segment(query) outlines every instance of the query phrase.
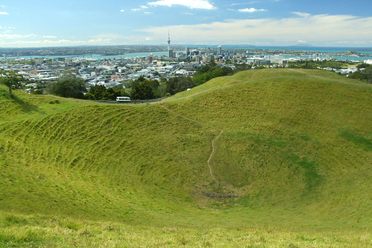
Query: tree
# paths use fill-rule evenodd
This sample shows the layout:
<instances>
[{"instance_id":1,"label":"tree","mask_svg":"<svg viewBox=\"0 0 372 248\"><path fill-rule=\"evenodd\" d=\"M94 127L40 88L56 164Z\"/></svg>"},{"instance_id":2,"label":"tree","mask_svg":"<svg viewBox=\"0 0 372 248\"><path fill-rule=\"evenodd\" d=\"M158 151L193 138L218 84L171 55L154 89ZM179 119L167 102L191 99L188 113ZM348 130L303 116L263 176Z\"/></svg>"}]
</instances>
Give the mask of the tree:
<instances>
[{"instance_id":1,"label":"tree","mask_svg":"<svg viewBox=\"0 0 372 248\"><path fill-rule=\"evenodd\" d=\"M155 94L160 84L156 81L148 80L142 77L132 83L131 96L132 99L143 100L153 99L156 98L156 94Z\"/></svg>"},{"instance_id":2,"label":"tree","mask_svg":"<svg viewBox=\"0 0 372 248\"><path fill-rule=\"evenodd\" d=\"M366 81L369 83L372 83L372 65L364 65L361 69L354 73L350 75L350 78L357 79L361 80Z\"/></svg>"},{"instance_id":3,"label":"tree","mask_svg":"<svg viewBox=\"0 0 372 248\"><path fill-rule=\"evenodd\" d=\"M87 98L91 100L107 100L107 90L105 86L101 85L93 85L95 86L91 86L87 94L86 95Z\"/></svg>"},{"instance_id":4,"label":"tree","mask_svg":"<svg viewBox=\"0 0 372 248\"><path fill-rule=\"evenodd\" d=\"M20 86L20 82L21 82L23 78L15 73L15 72L7 72L2 71L1 73L0 71L0 83L6 85L4 86L8 87L10 97L11 96L13 96L13 89L19 88Z\"/></svg>"},{"instance_id":5,"label":"tree","mask_svg":"<svg viewBox=\"0 0 372 248\"><path fill-rule=\"evenodd\" d=\"M371 83L372 83L372 66L367 67L364 71L364 75L365 73L368 82Z\"/></svg>"},{"instance_id":6,"label":"tree","mask_svg":"<svg viewBox=\"0 0 372 248\"><path fill-rule=\"evenodd\" d=\"M129 96L125 91L125 89L117 87L118 88L107 88L104 86L100 85L96 85L91 87L90 88L87 94L86 93L86 98L90 99L91 100L114 100L119 96Z\"/></svg>"},{"instance_id":7,"label":"tree","mask_svg":"<svg viewBox=\"0 0 372 248\"><path fill-rule=\"evenodd\" d=\"M75 98L82 99L84 98L84 94L86 91L85 83L83 79L75 77L76 76L70 75L66 75L59 79L57 82L50 84L47 90L50 93L58 96L70 98Z\"/></svg>"},{"instance_id":8,"label":"tree","mask_svg":"<svg viewBox=\"0 0 372 248\"><path fill-rule=\"evenodd\" d=\"M214 78L218 77L225 76L229 75L233 73L233 70L229 67L223 67L212 64L204 66L201 68L200 68L194 76L193 79L193 83L194 81L195 85L199 85L204 83Z\"/></svg>"},{"instance_id":9,"label":"tree","mask_svg":"<svg viewBox=\"0 0 372 248\"><path fill-rule=\"evenodd\" d=\"M244 63L242 64L237 64L235 65L236 69L235 71L241 71L248 70L252 68L252 65Z\"/></svg>"},{"instance_id":10,"label":"tree","mask_svg":"<svg viewBox=\"0 0 372 248\"><path fill-rule=\"evenodd\" d=\"M360 69L364 69L370 66L369 64L363 63L356 66L358 67L356 68Z\"/></svg>"},{"instance_id":11,"label":"tree","mask_svg":"<svg viewBox=\"0 0 372 248\"><path fill-rule=\"evenodd\" d=\"M195 85L191 78L187 77L182 77L178 78L172 78L167 81L166 86L167 86L166 89L167 93L173 95L179 92L184 91L195 86Z\"/></svg>"}]
</instances>

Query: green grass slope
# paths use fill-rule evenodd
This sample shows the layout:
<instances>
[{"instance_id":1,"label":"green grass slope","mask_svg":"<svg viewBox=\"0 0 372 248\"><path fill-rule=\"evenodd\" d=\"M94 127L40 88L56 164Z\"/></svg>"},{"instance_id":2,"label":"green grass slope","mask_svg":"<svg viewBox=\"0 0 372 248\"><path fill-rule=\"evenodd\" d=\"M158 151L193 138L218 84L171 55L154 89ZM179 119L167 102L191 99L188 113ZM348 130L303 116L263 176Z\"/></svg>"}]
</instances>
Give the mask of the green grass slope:
<instances>
[{"instance_id":1,"label":"green grass slope","mask_svg":"<svg viewBox=\"0 0 372 248\"><path fill-rule=\"evenodd\" d=\"M4 87L0 87L0 246L90 247L163 246L181 246L218 247L250 245L254 247L358 247L371 245L372 201L372 86L321 71L283 69L241 72L231 77L218 78L190 91L181 93L160 103L140 105L109 105L44 96L32 96L17 92L15 97L11 98Z\"/></svg>"}]
</instances>

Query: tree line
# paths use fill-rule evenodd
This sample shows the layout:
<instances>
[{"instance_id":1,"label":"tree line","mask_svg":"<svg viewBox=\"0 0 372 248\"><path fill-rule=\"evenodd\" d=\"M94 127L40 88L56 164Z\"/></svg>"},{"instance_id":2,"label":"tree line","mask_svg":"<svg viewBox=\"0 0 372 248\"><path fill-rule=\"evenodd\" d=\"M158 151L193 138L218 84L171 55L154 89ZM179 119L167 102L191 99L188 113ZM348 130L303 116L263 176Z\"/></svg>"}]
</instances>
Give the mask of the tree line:
<instances>
[{"instance_id":1,"label":"tree line","mask_svg":"<svg viewBox=\"0 0 372 248\"><path fill-rule=\"evenodd\" d=\"M356 66L358 67L358 71L354 73L352 73L349 77L349 78L356 79L368 82L368 83L372 83L372 65L367 64L363 63L363 64Z\"/></svg>"},{"instance_id":2,"label":"tree line","mask_svg":"<svg viewBox=\"0 0 372 248\"><path fill-rule=\"evenodd\" d=\"M13 71L7 71L1 70L0 73L0 84L2 84L6 86L8 88L9 94L12 98L13 94L13 90L21 88L21 82L24 81L25 81L23 77L17 74Z\"/></svg>"},{"instance_id":3,"label":"tree line","mask_svg":"<svg viewBox=\"0 0 372 248\"><path fill-rule=\"evenodd\" d=\"M326 61L312 61L302 60L304 61L299 61L289 62L288 65L289 68L313 69L323 68L327 68L327 67L331 68L338 69L348 68L350 64L354 64L353 63L346 61L324 60ZM348 75L349 78L356 79L367 82L368 83L372 83L372 65L364 63L357 65L357 71Z\"/></svg>"},{"instance_id":4,"label":"tree line","mask_svg":"<svg viewBox=\"0 0 372 248\"><path fill-rule=\"evenodd\" d=\"M347 68L349 66L350 62L343 61L329 60L318 61L310 60L301 60L299 61L289 61L288 64L288 68L310 69L326 68L328 68L326 67L337 69Z\"/></svg>"},{"instance_id":5,"label":"tree line","mask_svg":"<svg viewBox=\"0 0 372 248\"><path fill-rule=\"evenodd\" d=\"M39 87L32 93L39 94L46 93L69 98L73 98L95 100L114 100L119 96L128 96L135 100L147 100L161 98L173 95L202 84L214 78L233 74L237 71L249 69L250 65L239 65L234 70L229 67L222 67L213 63L199 68L193 77L176 77L168 79L156 80L152 80L141 77L131 82L126 83L124 88L120 86L112 88L107 88L101 85L90 86L88 89L84 80L71 74L66 75L60 78L55 83L49 83L44 89ZM0 84L6 85L9 90L9 95L13 97L13 90L22 88L22 86L30 82L14 72L1 70L0 73ZM289 68L300 68L315 69L321 67L344 68L347 62L333 61L298 61L289 63ZM349 78L358 79L372 84L372 65L364 64L358 66L358 71L349 75Z\"/></svg>"},{"instance_id":6,"label":"tree line","mask_svg":"<svg viewBox=\"0 0 372 248\"><path fill-rule=\"evenodd\" d=\"M63 97L96 100L114 100L119 96L128 96L135 100L147 100L161 98L173 95L177 93L202 84L216 77L224 76L232 74L234 72L231 68L218 66L216 64L204 65L199 69L197 71L193 77L175 77L168 79L163 79L159 81L148 79L141 77L136 80L125 84L125 89L121 86L112 88L107 88L102 85L91 86L87 90L84 80L71 75L63 76L57 82L50 84L47 88L45 92Z\"/></svg>"}]
</instances>

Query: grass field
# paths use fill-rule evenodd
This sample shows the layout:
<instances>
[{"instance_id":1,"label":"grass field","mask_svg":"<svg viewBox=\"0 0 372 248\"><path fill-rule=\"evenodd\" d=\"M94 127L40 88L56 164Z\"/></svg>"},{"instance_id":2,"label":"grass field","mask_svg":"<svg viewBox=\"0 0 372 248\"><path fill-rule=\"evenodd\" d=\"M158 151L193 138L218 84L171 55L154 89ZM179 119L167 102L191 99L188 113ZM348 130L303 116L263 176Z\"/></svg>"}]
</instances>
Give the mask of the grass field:
<instances>
[{"instance_id":1,"label":"grass field","mask_svg":"<svg viewBox=\"0 0 372 248\"><path fill-rule=\"evenodd\" d=\"M372 246L372 97L372 86L324 71L279 69L242 72L230 77L217 78L188 92L184 92L158 103L137 105L110 105L46 96L31 96L18 91L13 99L9 96L5 87L0 87L0 247L282 247L368 247Z\"/></svg>"}]
</instances>

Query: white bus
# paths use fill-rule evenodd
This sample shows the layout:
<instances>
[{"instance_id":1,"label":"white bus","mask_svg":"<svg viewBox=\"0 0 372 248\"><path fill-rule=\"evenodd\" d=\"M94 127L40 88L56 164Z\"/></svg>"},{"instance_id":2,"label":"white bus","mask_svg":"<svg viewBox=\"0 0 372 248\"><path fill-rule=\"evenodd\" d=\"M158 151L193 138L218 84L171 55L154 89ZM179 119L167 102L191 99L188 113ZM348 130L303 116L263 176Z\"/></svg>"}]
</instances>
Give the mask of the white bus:
<instances>
[{"instance_id":1,"label":"white bus","mask_svg":"<svg viewBox=\"0 0 372 248\"><path fill-rule=\"evenodd\" d=\"M116 102L121 103L127 102L131 102L131 98L129 97L117 97L116 100Z\"/></svg>"}]
</instances>

